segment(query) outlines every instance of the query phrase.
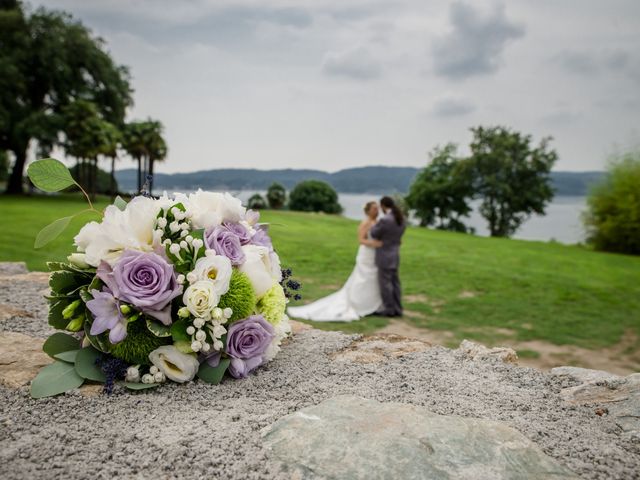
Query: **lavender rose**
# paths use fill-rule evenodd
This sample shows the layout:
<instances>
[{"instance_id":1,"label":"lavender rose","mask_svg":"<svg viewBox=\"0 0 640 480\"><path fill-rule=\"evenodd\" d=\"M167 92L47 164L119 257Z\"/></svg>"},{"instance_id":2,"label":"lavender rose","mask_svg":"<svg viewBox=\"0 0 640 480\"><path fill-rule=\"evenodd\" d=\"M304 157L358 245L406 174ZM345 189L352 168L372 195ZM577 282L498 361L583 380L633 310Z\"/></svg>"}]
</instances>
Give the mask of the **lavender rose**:
<instances>
[{"instance_id":1,"label":"lavender rose","mask_svg":"<svg viewBox=\"0 0 640 480\"><path fill-rule=\"evenodd\" d=\"M263 364L263 359L264 355L275 336L275 331L272 325L267 322L261 315L254 315L233 324L229 327L227 338L227 353L231 358L231 363L229 369L230 374L236 378L245 378L253 370Z\"/></svg>"},{"instance_id":2,"label":"lavender rose","mask_svg":"<svg viewBox=\"0 0 640 480\"><path fill-rule=\"evenodd\" d=\"M239 265L245 262L245 257L240 240L237 235L222 225L219 225L206 231L204 236L205 248L214 250L219 255L225 256L231 261L232 265Z\"/></svg>"},{"instance_id":3,"label":"lavender rose","mask_svg":"<svg viewBox=\"0 0 640 480\"><path fill-rule=\"evenodd\" d=\"M182 286L178 284L174 270L171 264L157 253L149 253L132 250L125 250L112 269L105 261L101 263L97 271L97 275L107 286L118 300L134 305L145 313L159 320L166 325L171 325L171 301L182 293Z\"/></svg>"},{"instance_id":4,"label":"lavender rose","mask_svg":"<svg viewBox=\"0 0 640 480\"><path fill-rule=\"evenodd\" d=\"M250 244L258 246L262 246L268 248L270 253L273 251L273 247L271 239L268 234L267 230L263 227L259 227L254 234L251 239Z\"/></svg>"},{"instance_id":5,"label":"lavender rose","mask_svg":"<svg viewBox=\"0 0 640 480\"><path fill-rule=\"evenodd\" d=\"M229 222L225 222L221 225L225 228L237 236L239 240L241 245L245 245L249 244L251 239L251 235L249 231L246 227L239 223Z\"/></svg>"}]
</instances>

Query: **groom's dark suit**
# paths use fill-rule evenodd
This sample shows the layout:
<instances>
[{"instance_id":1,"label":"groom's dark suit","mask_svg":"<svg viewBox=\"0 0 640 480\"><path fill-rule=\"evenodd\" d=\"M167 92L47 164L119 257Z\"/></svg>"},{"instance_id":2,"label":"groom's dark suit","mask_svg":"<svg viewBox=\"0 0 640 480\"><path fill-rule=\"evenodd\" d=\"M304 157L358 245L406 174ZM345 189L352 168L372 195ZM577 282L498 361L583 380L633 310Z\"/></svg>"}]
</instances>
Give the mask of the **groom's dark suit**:
<instances>
[{"instance_id":1,"label":"groom's dark suit","mask_svg":"<svg viewBox=\"0 0 640 480\"><path fill-rule=\"evenodd\" d=\"M371 228L371 237L378 240L382 241L383 246L376 249L376 264L378 268L378 273L380 290L384 306L380 314L392 316L397 315L402 315L401 294L401 290L400 281L398 276L399 258L399 251L401 242L401 238L404 233L406 226L404 222L400 225L398 225L392 213L388 213L375 225Z\"/></svg>"}]
</instances>

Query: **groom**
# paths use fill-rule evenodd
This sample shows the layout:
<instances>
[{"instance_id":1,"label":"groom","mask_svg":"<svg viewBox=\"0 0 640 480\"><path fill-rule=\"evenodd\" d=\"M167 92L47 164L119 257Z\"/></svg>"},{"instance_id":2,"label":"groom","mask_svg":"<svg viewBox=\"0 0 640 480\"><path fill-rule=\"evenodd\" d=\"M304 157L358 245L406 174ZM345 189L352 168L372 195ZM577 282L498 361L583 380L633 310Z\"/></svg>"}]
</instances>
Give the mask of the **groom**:
<instances>
[{"instance_id":1,"label":"groom","mask_svg":"<svg viewBox=\"0 0 640 480\"><path fill-rule=\"evenodd\" d=\"M382 246L376 249L376 261L381 295L383 302L383 308L374 314L389 317L401 316L403 312L401 302L401 287L398 275L399 259L399 250L402 236L407 226L402 212L391 197L385 196L379 202L385 215L372 228L370 233L373 238L382 242Z\"/></svg>"}]
</instances>

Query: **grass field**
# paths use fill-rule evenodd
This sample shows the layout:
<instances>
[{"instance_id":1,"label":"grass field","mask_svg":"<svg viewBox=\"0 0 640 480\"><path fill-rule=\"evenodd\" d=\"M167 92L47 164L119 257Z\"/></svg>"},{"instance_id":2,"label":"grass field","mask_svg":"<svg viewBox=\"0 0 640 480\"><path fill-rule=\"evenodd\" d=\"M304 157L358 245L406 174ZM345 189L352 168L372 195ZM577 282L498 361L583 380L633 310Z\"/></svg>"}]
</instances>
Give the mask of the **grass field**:
<instances>
[{"instance_id":1,"label":"grass field","mask_svg":"<svg viewBox=\"0 0 640 480\"><path fill-rule=\"evenodd\" d=\"M471 338L491 345L508 340L515 342L541 341L590 349L610 348L618 344L625 334L633 340L625 345L625 354L637 352L640 343L640 258L592 252L580 247L549 243L487 238L415 228L409 228L402 249L401 277L404 288L406 315L403 321L412 327L447 333L446 343L455 344L463 338ZM263 220L272 223L271 232L284 264L291 267L303 284L303 302L318 298L339 288L351 271L357 246L355 221L327 215L268 211L263 213ZM24 198L0 197L5 226L0 230L0 261L25 260L31 270L44 270L46 260L62 260L70 251L71 239L83 223L92 218L88 213L75 221L62 237L38 252L32 249L33 238L40 228L55 219L81 210L84 206L78 197ZM320 328L360 332L370 332L386 326L388 319L370 317L348 324L323 323L314 325ZM539 352L523 349L519 355L535 357ZM98 206L104 206L107 201L99 201Z\"/></svg>"}]
</instances>

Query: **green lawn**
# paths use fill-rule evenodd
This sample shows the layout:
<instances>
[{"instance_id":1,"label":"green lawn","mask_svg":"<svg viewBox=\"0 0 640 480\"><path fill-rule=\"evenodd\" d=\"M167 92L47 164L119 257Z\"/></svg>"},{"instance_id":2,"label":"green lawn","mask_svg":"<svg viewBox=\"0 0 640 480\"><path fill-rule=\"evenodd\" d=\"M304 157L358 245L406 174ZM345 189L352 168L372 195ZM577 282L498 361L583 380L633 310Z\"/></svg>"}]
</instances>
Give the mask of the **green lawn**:
<instances>
[{"instance_id":1,"label":"green lawn","mask_svg":"<svg viewBox=\"0 0 640 480\"><path fill-rule=\"evenodd\" d=\"M592 252L579 247L548 243L484 238L410 227L406 235L402 250L401 276L405 295L405 308L411 313L405 318L415 326L453 332L452 344L463 338L471 338L491 344L499 342L501 333L507 329L514 341L543 340L558 344L571 344L589 348L601 348L617 343L625 331L632 331L640 338L640 258ZM328 215L268 211L263 213L263 220L272 223L271 232L284 265L290 266L302 281L304 300L312 300L335 290L345 281L351 271L357 246L355 221ZM77 220L63 236L39 252L32 249L33 238L41 227L59 217L71 214L84 208L78 197L19 198L0 197L5 222L0 234L0 260L25 260L31 270L43 270L45 260L62 260L71 250L71 239L83 222L93 218L88 214ZM340 329L347 331L369 332L386 325L387 319L371 317L349 324L315 324L320 328Z\"/></svg>"}]
</instances>

